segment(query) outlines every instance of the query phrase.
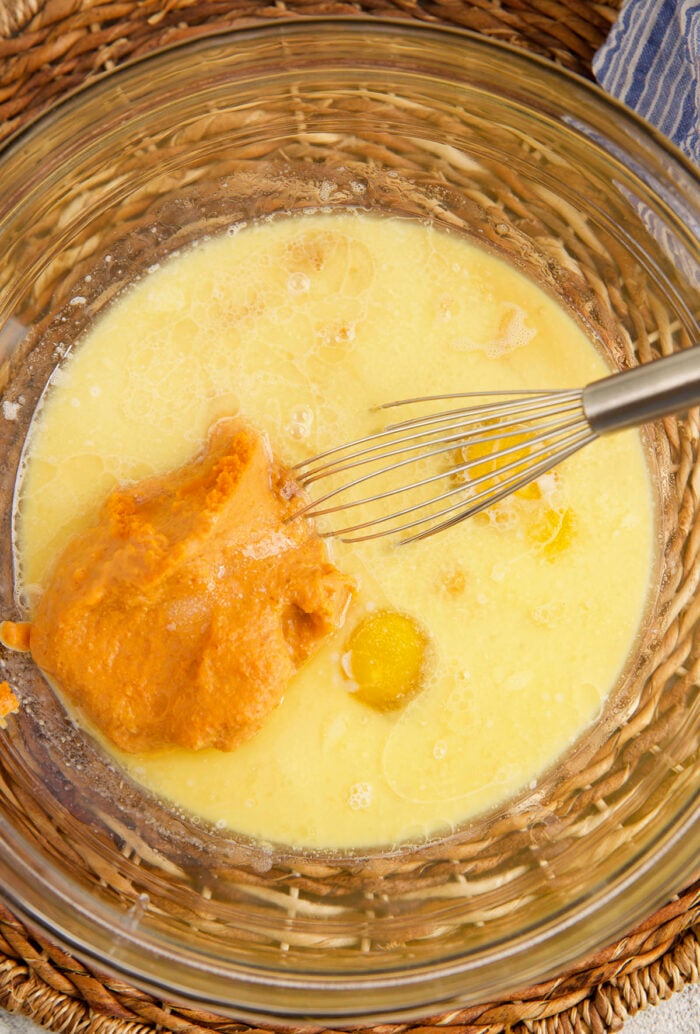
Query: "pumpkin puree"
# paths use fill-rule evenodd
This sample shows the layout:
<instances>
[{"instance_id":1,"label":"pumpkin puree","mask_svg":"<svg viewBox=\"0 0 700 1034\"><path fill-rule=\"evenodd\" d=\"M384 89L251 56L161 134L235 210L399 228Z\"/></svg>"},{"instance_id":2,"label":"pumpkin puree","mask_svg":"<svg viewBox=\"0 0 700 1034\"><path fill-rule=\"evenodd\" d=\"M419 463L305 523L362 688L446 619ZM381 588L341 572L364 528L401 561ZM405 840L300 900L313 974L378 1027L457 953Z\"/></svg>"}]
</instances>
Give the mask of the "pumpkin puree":
<instances>
[{"instance_id":1,"label":"pumpkin puree","mask_svg":"<svg viewBox=\"0 0 700 1034\"><path fill-rule=\"evenodd\" d=\"M19 702L11 687L7 681L2 681L0 684L0 729L5 729L7 726L5 719L11 714L17 713L19 709Z\"/></svg>"},{"instance_id":2,"label":"pumpkin puree","mask_svg":"<svg viewBox=\"0 0 700 1034\"><path fill-rule=\"evenodd\" d=\"M326 635L341 623L351 591L350 582L329 562L325 546L308 521L284 521L299 506L298 489L290 473L270 459L263 438L242 422L227 418L214 425L204 454L176 471L116 490L105 501L97 524L74 539L59 558L40 601L28 636L33 659L115 745L126 751L149 751L173 745L229 750L255 733L280 701L293 674Z\"/></svg>"},{"instance_id":3,"label":"pumpkin puree","mask_svg":"<svg viewBox=\"0 0 700 1034\"><path fill-rule=\"evenodd\" d=\"M30 631L31 625L27 622L17 622L5 621L0 624L0 642L7 648L17 652L28 652L30 649Z\"/></svg>"}]
</instances>

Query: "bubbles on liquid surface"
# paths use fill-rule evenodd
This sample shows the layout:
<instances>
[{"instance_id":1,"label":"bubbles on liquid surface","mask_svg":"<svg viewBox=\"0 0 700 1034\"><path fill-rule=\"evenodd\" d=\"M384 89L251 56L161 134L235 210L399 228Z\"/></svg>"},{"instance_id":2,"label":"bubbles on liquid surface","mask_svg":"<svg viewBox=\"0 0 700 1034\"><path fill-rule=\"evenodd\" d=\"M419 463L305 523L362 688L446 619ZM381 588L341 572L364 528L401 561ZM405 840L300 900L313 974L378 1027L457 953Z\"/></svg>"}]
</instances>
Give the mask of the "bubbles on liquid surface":
<instances>
[{"instance_id":1,"label":"bubbles on liquid surface","mask_svg":"<svg viewBox=\"0 0 700 1034\"><path fill-rule=\"evenodd\" d=\"M323 180L319 189L319 200L324 204L329 201L332 195L337 188L337 184L330 180Z\"/></svg>"},{"instance_id":2,"label":"bubbles on liquid surface","mask_svg":"<svg viewBox=\"0 0 700 1034\"><path fill-rule=\"evenodd\" d=\"M527 315L523 309L513 304L508 306L498 325L498 335L486 348L487 355L491 358L504 356L528 344L536 334L536 330L527 322Z\"/></svg>"},{"instance_id":3,"label":"bubbles on liquid surface","mask_svg":"<svg viewBox=\"0 0 700 1034\"><path fill-rule=\"evenodd\" d=\"M433 757L438 761L443 759L447 755L448 749L448 744L443 740L437 740L433 746Z\"/></svg>"},{"instance_id":4,"label":"bubbles on liquid surface","mask_svg":"<svg viewBox=\"0 0 700 1034\"><path fill-rule=\"evenodd\" d=\"M314 424L314 411L308 406L298 406L292 412L285 428L287 435L294 440L305 440L309 438Z\"/></svg>"},{"instance_id":5,"label":"bubbles on liquid surface","mask_svg":"<svg viewBox=\"0 0 700 1034\"><path fill-rule=\"evenodd\" d=\"M299 271L290 274L287 280L287 287L289 292L294 295L308 293L311 283L309 276L305 273Z\"/></svg>"},{"instance_id":6,"label":"bubbles on liquid surface","mask_svg":"<svg viewBox=\"0 0 700 1034\"><path fill-rule=\"evenodd\" d=\"M7 400L2 401L2 413L5 420L12 421L16 421L17 419L20 408L20 403Z\"/></svg>"},{"instance_id":7,"label":"bubbles on liquid surface","mask_svg":"<svg viewBox=\"0 0 700 1034\"><path fill-rule=\"evenodd\" d=\"M351 809L355 811L362 810L369 808L373 802L374 792L372 784L368 782L357 782L351 786L348 798L348 802Z\"/></svg>"}]
</instances>

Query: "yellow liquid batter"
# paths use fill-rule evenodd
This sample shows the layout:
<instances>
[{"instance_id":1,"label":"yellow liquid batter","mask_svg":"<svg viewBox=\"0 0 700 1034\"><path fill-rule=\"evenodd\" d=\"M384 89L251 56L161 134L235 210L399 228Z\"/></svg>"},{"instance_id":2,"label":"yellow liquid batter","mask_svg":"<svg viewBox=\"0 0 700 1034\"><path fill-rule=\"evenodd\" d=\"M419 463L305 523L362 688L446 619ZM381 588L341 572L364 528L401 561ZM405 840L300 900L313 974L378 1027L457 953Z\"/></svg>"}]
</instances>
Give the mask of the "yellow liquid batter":
<instances>
[{"instance_id":1,"label":"yellow liquid batter","mask_svg":"<svg viewBox=\"0 0 700 1034\"><path fill-rule=\"evenodd\" d=\"M133 778L162 797L218 826L268 841L315 848L357 848L440 834L516 793L551 765L595 718L626 662L643 612L652 564L653 510L648 474L639 435L630 432L594 443L541 481L535 497L517 498L429 540L398 549L386 540L331 547L333 561L359 586L345 624L301 670L261 732L232 752L172 750L149 756L112 753ZM566 314L534 285L497 259L452 236L409 221L348 213L281 219L202 243L152 271L115 303L58 371L32 427L18 498L17 552L22 585L29 602L40 592L53 558L89 522L114 484L175 468L196 453L217 417L239 414L268 435L275 454L287 464L377 429L372 407L386 400L459 390L580 386L607 373L602 359ZM380 712L355 697L342 660L351 632L368 614L386 608L414 617L430 637L431 663L424 690L398 710Z\"/></svg>"}]
</instances>

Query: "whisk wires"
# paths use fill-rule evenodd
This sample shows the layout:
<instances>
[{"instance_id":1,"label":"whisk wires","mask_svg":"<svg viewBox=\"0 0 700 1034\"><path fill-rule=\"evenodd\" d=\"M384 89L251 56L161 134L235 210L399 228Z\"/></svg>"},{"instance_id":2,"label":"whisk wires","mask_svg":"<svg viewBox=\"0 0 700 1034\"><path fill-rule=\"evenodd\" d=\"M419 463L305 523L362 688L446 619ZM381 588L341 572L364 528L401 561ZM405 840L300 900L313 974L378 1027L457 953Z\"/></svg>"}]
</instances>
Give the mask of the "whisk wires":
<instances>
[{"instance_id":1,"label":"whisk wires","mask_svg":"<svg viewBox=\"0 0 700 1034\"><path fill-rule=\"evenodd\" d=\"M579 389L550 392L529 391L466 393L418 397L385 404L382 409L459 400L462 406L393 423L376 432L319 454L294 468L299 481L305 489L322 482L330 487L295 515L322 518L353 511L357 518L338 526L331 522L320 534L354 542L397 534L404 543L423 539L475 515L529 484L597 437L587 422Z\"/></svg>"}]
</instances>

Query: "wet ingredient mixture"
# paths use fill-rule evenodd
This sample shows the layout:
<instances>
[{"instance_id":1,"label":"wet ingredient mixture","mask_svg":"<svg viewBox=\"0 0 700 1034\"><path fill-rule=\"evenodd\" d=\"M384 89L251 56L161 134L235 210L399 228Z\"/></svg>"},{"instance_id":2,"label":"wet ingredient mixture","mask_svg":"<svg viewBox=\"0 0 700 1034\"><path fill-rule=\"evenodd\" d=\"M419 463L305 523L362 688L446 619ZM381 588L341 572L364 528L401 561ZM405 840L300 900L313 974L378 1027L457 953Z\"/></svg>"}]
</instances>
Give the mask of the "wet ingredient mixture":
<instances>
[{"instance_id":1,"label":"wet ingredient mixture","mask_svg":"<svg viewBox=\"0 0 700 1034\"><path fill-rule=\"evenodd\" d=\"M285 645L286 689L254 734L241 741L233 710L227 742L234 750L188 749L216 739L192 735L189 745L152 750L161 734L115 712L110 734L133 753L125 753L105 739L105 747L133 778L178 807L246 835L307 848L357 848L443 834L534 782L594 720L626 665L643 611L653 560L653 506L641 439L633 431L597 442L532 487L475 519L408 548L382 541L332 545L326 559L332 604L320 606L323 638L297 667L293 642ZM16 545L21 584L30 610L38 620L56 559L72 540L96 549L99 512L115 487L124 501L139 480L153 485L203 452L212 426L229 417L267 438L272 454L286 464L378 429L374 407L385 400L460 390L578 386L609 372L591 344L557 304L511 268L461 239L410 221L349 213L277 219L207 241L168 261L116 301L59 369L33 424L17 498ZM158 649L187 647L188 624L171 631L167 608L177 596L178 570L165 559L164 596L151 597ZM193 675L180 728L197 728L198 683ZM333 628L346 585L355 586L342 628ZM258 532L253 520L242 532L237 559ZM286 637L278 608L273 653ZM189 515L200 543L198 504ZM298 606L301 581L286 598ZM62 678L77 681L80 672L67 668ZM218 571L216 549L206 576ZM92 617L84 634L97 635Z\"/></svg>"}]
</instances>

